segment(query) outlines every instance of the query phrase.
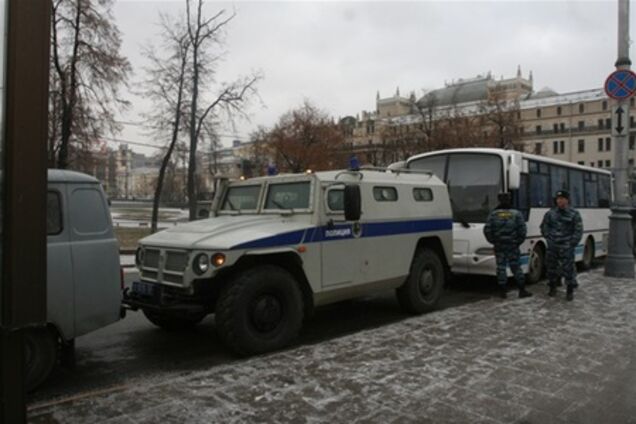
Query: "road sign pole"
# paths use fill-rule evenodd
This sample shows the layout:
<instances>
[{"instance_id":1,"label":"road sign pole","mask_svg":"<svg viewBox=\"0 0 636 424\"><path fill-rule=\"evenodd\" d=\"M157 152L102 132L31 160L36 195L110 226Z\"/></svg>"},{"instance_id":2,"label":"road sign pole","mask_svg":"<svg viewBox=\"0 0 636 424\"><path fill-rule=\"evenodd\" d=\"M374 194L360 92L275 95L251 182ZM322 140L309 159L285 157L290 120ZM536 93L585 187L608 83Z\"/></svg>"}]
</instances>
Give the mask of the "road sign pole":
<instances>
[{"instance_id":1,"label":"road sign pole","mask_svg":"<svg viewBox=\"0 0 636 424\"><path fill-rule=\"evenodd\" d=\"M614 153L614 199L610 221L608 255L605 262L605 276L622 278L634 278L634 264L633 248L634 236L631 223L628 183L628 150L627 146L630 129L629 98L633 96L633 87L629 87L626 83L632 74L630 70L631 62L629 55L629 0L618 0L618 58L615 64L617 70L613 75L626 75L625 79L618 78L614 81L616 89L612 92L610 84L606 83L607 94L616 99L616 103L612 109L612 129ZM624 90L630 94L622 95L621 87L625 84ZM616 96L611 96L613 92Z\"/></svg>"}]
</instances>

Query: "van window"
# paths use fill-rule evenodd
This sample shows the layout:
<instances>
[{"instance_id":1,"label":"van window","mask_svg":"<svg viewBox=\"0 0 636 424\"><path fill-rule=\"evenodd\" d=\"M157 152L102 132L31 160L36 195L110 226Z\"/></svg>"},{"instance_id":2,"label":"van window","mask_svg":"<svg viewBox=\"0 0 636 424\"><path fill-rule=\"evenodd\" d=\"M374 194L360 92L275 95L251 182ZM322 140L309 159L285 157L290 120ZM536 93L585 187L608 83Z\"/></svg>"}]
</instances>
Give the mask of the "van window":
<instances>
[{"instance_id":1,"label":"van window","mask_svg":"<svg viewBox=\"0 0 636 424\"><path fill-rule=\"evenodd\" d=\"M63 228L62 223L62 218L61 199L59 193L55 191L48 191L47 196L47 235L56 235L61 233Z\"/></svg>"},{"instance_id":2,"label":"van window","mask_svg":"<svg viewBox=\"0 0 636 424\"><path fill-rule=\"evenodd\" d=\"M71 201L73 221L73 227L78 234L104 233L108 228L108 218L106 214L106 210L102 196L98 190L86 188L73 190Z\"/></svg>"},{"instance_id":3,"label":"van window","mask_svg":"<svg viewBox=\"0 0 636 424\"><path fill-rule=\"evenodd\" d=\"M344 189L330 189L327 194L327 200L328 208L332 211L344 211Z\"/></svg>"},{"instance_id":4,"label":"van window","mask_svg":"<svg viewBox=\"0 0 636 424\"><path fill-rule=\"evenodd\" d=\"M430 188L414 188L413 190L413 194L414 200L418 202L425 201L432 201L433 199L433 194Z\"/></svg>"},{"instance_id":5,"label":"van window","mask_svg":"<svg viewBox=\"0 0 636 424\"><path fill-rule=\"evenodd\" d=\"M380 202L385 201L397 201L398 197L397 190L393 187L373 187L373 195L375 200Z\"/></svg>"}]
</instances>

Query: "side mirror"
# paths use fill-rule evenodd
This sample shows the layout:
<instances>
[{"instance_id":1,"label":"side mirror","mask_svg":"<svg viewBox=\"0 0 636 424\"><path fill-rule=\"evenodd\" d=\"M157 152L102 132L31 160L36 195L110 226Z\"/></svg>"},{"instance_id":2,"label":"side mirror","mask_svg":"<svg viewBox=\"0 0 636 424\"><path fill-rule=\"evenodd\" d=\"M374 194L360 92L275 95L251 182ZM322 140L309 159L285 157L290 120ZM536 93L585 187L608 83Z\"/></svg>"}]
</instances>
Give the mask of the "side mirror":
<instances>
[{"instance_id":1,"label":"side mirror","mask_svg":"<svg viewBox=\"0 0 636 424\"><path fill-rule=\"evenodd\" d=\"M348 221L359 221L361 214L361 194L359 185L353 184L345 185L344 192L344 205L345 219Z\"/></svg>"},{"instance_id":2,"label":"side mirror","mask_svg":"<svg viewBox=\"0 0 636 424\"><path fill-rule=\"evenodd\" d=\"M522 159L519 154L511 154L510 159L508 173L508 190L514 190L519 189L521 181Z\"/></svg>"}]
</instances>

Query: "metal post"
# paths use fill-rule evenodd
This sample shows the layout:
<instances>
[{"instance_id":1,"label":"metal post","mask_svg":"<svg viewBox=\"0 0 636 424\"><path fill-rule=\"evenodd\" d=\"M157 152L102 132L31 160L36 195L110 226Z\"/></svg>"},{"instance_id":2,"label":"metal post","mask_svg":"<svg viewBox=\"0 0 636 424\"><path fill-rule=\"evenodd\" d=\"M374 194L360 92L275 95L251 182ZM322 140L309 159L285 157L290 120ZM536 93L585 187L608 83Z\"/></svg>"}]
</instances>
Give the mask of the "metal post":
<instances>
[{"instance_id":1,"label":"metal post","mask_svg":"<svg viewBox=\"0 0 636 424\"><path fill-rule=\"evenodd\" d=\"M628 99L616 100L612 118L614 153L614 200L610 222L608 254L605 263L605 275L620 278L634 278L633 234L631 224L627 173L628 173L628 144L630 122L629 105ZM630 70L631 62L629 55L629 0L618 0L618 58L615 64L617 70ZM621 130L623 123L627 129L625 132Z\"/></svg>"}]
</instances>

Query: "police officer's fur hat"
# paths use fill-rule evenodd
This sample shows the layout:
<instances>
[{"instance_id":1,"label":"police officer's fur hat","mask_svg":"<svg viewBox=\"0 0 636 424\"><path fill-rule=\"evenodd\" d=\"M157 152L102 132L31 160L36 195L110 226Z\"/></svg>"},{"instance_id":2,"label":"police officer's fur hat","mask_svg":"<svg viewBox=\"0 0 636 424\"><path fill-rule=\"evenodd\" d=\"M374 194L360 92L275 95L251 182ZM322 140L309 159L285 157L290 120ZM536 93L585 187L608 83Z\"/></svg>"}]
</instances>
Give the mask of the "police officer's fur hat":
<instances>
[{"instance_id":1,"label":"police officer's fur hat","mask_svg":"<svg viewBox=\"0 0 636 424\"><path fill-rule=\"evenodd\" d=\"M559 197L563 197L569 200L569 192L566 190L557 190L554 197L555 199Z\"/></svg>"}]
</instances>

